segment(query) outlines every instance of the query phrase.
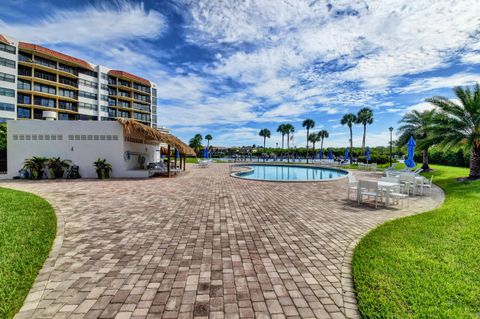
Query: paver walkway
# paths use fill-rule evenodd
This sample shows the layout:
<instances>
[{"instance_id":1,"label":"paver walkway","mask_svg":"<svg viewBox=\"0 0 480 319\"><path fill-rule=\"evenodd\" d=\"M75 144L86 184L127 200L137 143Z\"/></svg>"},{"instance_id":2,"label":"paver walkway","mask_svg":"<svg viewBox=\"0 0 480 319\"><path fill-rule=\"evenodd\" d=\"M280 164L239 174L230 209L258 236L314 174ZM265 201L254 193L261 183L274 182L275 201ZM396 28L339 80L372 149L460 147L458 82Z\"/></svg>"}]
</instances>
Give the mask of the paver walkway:
<instances>
[{"instance_id":1,"label":"paver walkway","mask_svg":"<svg viewBox=\"0 0 480 319\"><path fill-rule=\"evenodd\" d=\"M228 177L228 165L216 164L212 168L202 169L192 166L187 174L174 179L124 180L96 181L92 180L29 182L5 182L0 185L33 192L45 198L55 206L59 220L59 232L52 252L19 314L18 318L193 318L341 318L357 316L350 274L350 256L355 242L370 229L387 220L432 208L443 200L442 192L435 187L433 195L414 200L408 209L373 209L346 202L346 180L317 183L278 183L251 181Z\"/></svg>"}]
</instances>

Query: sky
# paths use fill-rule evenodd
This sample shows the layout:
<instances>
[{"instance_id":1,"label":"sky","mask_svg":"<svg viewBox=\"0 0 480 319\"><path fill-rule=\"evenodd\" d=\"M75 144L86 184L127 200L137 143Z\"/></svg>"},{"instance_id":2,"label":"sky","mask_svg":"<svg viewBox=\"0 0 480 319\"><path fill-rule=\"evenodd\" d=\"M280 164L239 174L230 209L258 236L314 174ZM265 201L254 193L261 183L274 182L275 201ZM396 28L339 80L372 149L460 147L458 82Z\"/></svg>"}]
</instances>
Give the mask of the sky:
<instances>
[{"instance_id":1,"label":"sky","mask_svg":"<svg viewBox=\"0 0 480 319\"><path fill-rule=\"evenodd\" d=\"M474 84L480 77L480 1L476 0L357 0L353 1L339 0L152 0L148 1L0 0L0 33L23 41L36 43L91 62L130 72L155 82L158 86L158 124L171 128L172 133L187 141L197 133L213 135L212 145L232 146L262 144L263 140L258 134L260 129L267 128L273 133L266 146L281 145L281 135L275 132L280 123L291 123L295 126L294 145L305 146L306 134L301 122L308 117L316 122L313 132L324 128L331 133L324 146L347 146L349 137L348 128L339 124L344 113L357 113L360 108L369 107L374 111L374 123L367 128L367 146L388 145L390 126L397 128L404 112L432 108L424 100L437 94L453 99L452 86ZM361 145L362 126L354 126L354 145Z\"/></svg>"}]
</instances>

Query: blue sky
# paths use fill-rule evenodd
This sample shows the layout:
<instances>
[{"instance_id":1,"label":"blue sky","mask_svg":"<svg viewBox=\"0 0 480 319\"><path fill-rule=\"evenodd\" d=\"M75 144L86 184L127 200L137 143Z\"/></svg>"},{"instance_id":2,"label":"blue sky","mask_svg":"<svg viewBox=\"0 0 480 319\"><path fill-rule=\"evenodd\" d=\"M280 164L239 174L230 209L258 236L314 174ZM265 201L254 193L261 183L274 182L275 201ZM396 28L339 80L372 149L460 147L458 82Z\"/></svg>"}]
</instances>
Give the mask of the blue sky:
<instances>
[{"instance_id":1,"label":"blue sky","mask_svg":"<svg viewBox=\"0 0 480 319\"><path fill-rule=\"evenodd\" d=\"M213 145L249 145L263 143L257 132L262 128L268 128L274 133L267 144L273 145L282 139L275 131L279 124L289 122L296 127L295 141L297 145L305 145L305 132L300 125L304 118L316 120L316 129L326 129L331 133L326 146L343 146L348 144L348 129L338 124L343 113L356 112L363 107L371 107L375 113L375 122L368 128L367 145L387 145L389 126L397 127L399 118L408 110L430 108L423 100L436 94L453 98L451 88L456 85L472 84L480 79L480 2L476 0L404 0L388 1L300 0L118 1L84 1L62 0L43 1L13 0L0 2L0 32L24 41L34 42L99 64L128 71L153 80L159 87L159 124L170 127L173 133L186 140L197 133L214 135ZM354 144L360 145L361 126L354 129Z\"/></svg>"}]
</instances>

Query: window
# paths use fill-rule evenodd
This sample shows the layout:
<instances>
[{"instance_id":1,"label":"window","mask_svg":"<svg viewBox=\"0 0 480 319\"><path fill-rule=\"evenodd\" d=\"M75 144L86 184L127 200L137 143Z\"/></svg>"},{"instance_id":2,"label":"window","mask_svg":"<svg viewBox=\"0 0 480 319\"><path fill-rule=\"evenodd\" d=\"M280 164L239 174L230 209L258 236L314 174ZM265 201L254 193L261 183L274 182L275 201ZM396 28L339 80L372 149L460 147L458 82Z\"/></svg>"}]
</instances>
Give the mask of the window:
<instances>
[{"instance_id":1,"label":"window","mask_svg":"<svg viewBox=\"0 0 480 319\"><path fill-rule=\"evenodd\" d=\"M134 95L134 99L146 102L149 102L149 98L150 97L139 94L135 93Z\"/></svg>"},{"instance_id":2,"label":"window","mask_svg":"<svg viewBox=\"0 0 480 319\"><path fill-rule=\"evenodd\" d=\"M75 91L64 89L59 89L59 95L66 97L68 97L73 99L77 98L76 97Z\"/></svg>"},{"instance_id":3,"label":"window","mask_svg":"<svg viewBox=\"0 0 480 319\"><path fill-rule=\"evenodd\" d=\"M78 111L78 109L74 103L72 102L65 101L59 100L58 103L58 107L61 109L74 111Z\"/></svg>"},{"instance_id":4,"label":"window","mask_svg":"<svg viewBox=\"0 0 480 319\"><path fill-rule=\"evenodd\" d=\"M118 106L126 108L129 108L130 107L130 103L126 101L119 100L118 102Z\"/></svg>"},{"instance_id":5,"label":"window","mask_svg":"<svg viewBox=\"0 0 480 319\"><path fill-rule=\"evenodd\" d=\"M84 74L95 78L98 78L98 74L97 72L85 69L80 69L79 68L78 73Z\"/></svg>"},{"instance_id":6,"label":"window","mask_svg":"<svg viewBox=\"0 0 480 319\"><path fill-rule=\"evenodd\" d=\"M104 84L101 84L101 89L108 91L109 87L108 89L108 85Z\"/></svg>"},{"instance_id":7,"label":"window","mask_svg":"<svg viewBox=\"0 0 480 319\"><path fill-rule=\"evenodd\" d=\"M137 90L142 91L148 93L150 93L150 88L146 86L135 83L134 82L133 87Z\"/></svg>"},{"instance_id":8,"label":"window","mask_svg":"<svg viewBox=\"0 0 480 319\"><path fill-rule=\"evenodd\" d=\"M31 117L31 109L29 108L18 107L17 110L17 118L26 118L30 119Z\"/></svg>"},{"instance_id":9,"label":"window","mask_svg":"<svg viewBox=\"0 0 480 319\"><path fill-rule=\"evenodd\" d=\"M75 114L73 114L63 113L59 112L58 115L58 120L77 120L78 118L79 117Z\"/></svg>"},{"instance_id":10,"label":"window","mask_svg":"<svg viewBox=\"0 0 480 319\"><path fill-rule=\"evenodd\" d=\"M14 46L2 43L0 43L0 50L6 52L13 54L16 54L16 48Z\"/></svg>"},{"instance_id":11,"label":"window","mask_svg":"<svg viewBox=\"0 0 480 319\"><path fill-rule=\"evenodd\" d=\"M36 64L42 65L47 67L56 69L57 67L57 63L54 61L47 59L36 56L35 56L34 60Z\"/></svg>"},{"instance_id":12,"label":"window","mask_svg":"<svg viewBox=\"0 0 480 319\"><path fill-rule=\"evenodd\" d=\"M119 85L130 87L130 82L119 79L118 84L119 82Z\"/></svg>"},{"instance_id":13,"label":"window","mask_svg":"<svg viewBox=\"0 0 480 319\"><path fill-rule=\"evenodd\" d=\"M157 104L157 99L155 95L152 99L152 103L155 107Z\"/></svg>"},{"instance_id":14,"label":"window","mask_svg":"<svg viewBox=\"0 0 480 319\"><path fill-rule=\"evenodd\" d=\"M29 95L19 93L17 97L17 103L20 104L31 104L31 96Z\"/></svg>"},{"instance_id":15,"label":"window","mask_svg":"<svg viewBox=\"0 0 480 319\"><path fill-rule=\"evenodd\" d=\"M108 99L109 99L107 95L103 95L102 93L101 98L101 100L104 101L108 101Z\"/></svg>"},{"instance_id":16,"label":"window","mask_svg":"<svg viewBox=\"0 0 480 319\"><path fill-rule=\"evenodd\" d=\"M94 88L96 89L97 87L97 83L83 79L79 79L79 84L84 86Z\"/></svg>"},{"instance_id":17,"label":"window","mask_svg":"<svg viewBox=\"0 0 480 319\"><path fill-rule=\"evenodd\" d=\"M33 111L33 117L34 119L38 119L42 120L43 118L43 110L35 109ZM46 140L49 139L50 136L49 136L45 138Z\"/></svg>"},{"instance_id":18,"label":"window","mask_svg":"<svg viewBox=\"0 0 480 319\"><path fill-rule=\"evenodd\" d=\"M101 78L105 80L108 80L108 75L107 74L102 72L101 74Z\"/></svg>"},{"instance_id":19,"label":"window","mask_svg":"<svg viewBox=\"0 0 480 319\"><path fill-rule=\"evenodd\" d=\"M56 88L52 86L42 84L38 83L34 83L34 91L41 92L49 94L56 94Z\"/></svg>"},{"instance_id":20,"label":"window","mask_svg":"<svg viewBox=\"0 0 480 319\"><path fill-rule=\"evenodd\" d=\"M152 94L153 96L157 96L157 89L155 88L152 89Z\"/></svg>"},{"instance_id":21,"label":"window","mask_svg":"<svg viewBox=\"0 0 480 319\"><path fill-rule=\"evenodd\" d=\"M104 112L108 112L108 108L105 106L101 106L101 111Z\"/></svg>"},{"instance_id":22,"label":"window","mask_svg":"<svg viewBox=\"0 0 480 319\"><path fill-rule=\"evenodd\" d=\"M108 105L111 106L116 106L116 100L111 98L108 98Z\"/></svg>"},{"instance_id":23,"label":"window","mask_svg":"<svg viewBox=\"0 0 480 319\"><path fill-rule=\"evenodd\" d=\"M78 96L82 97L96 100L98 96L97 95L97 94L92 93L84 91L79 91Z\"/></svg>"},{"instance_id":24,"label":"window","mask_svg":"<svg viewBox=\"0 0 480 319\"><path fill-rule=\"evenodd\" d=\"M108 116L111 117L116 117L116 110L114 109L108 108Z\"/></svg>"},{"instance_id":25,"label":"window","mask_svg":"<svg viewBox=\"0 0 480 319\"><path fill-rule=\"evenodd\" d=\"M6 103L0 102L0 111L5 111L14 112L15 110L15 105L10 103Z\"/></svg>"},{"instance_id":26,"label":"window","mask_svg":"<svg viewBox=\"0 0 480 319\"><path fill-rule=\"evenodd\" d=\"M61 63L59 65L59 70L73 74L75 74L74 68Z\"/></svg>"},{"instance_id":27,"label":"window","mask_svg":"<svg viewBox=\"0 0 480 319\"><path fill-rule=\"evenodd\" d=\"M64 84L74 87L78 87L78 85L75 81L71 79L66 77L60 76L59 78L59 82L63 84Z\"/></svg>"},{"instance_id":28,"label":"window","mask_svg":"<svg viewBox=\"0 0 480 319\"><path fill-rule=\"evenodd\" d=\"M145 114L134 112L134 117L137 121L138 120L146 122L149 122L150 120L150 116L149 114Z\"/></svg>"},{"instance_id":29,"label":"window","mask_svg":"<svg viewBox=\"0 0 480 319\"><path fill-rule=\"evenodd\" d=\"M55 106L55 100L53 99L46 98L35 96L34 99L34 104L37 105L41 106L54 108Z\"/></svg>"},{"instance_id":30,"label":"window","mask_svg":"<svg viewBox=\"0 0 480 319\"><path fill-rule=\"evenodd\" d=\"M31 77L32 75L32 69L28 67L22 66L20 65L18 69L18 75L21 75Z\"/></svg>"},{"instance_id":31,"label":"window","mask_svg":"<svg viewBox=\"0 0 480 319\"><path fill-rule=\"evenodd\" d=\"M145 112L150 112L150 106L147 105L134 102L133 104L133 108L138 110L147 111Z\"/></svg>"},{"instance_id":32,"label":"window","mask_svg":"<svg viewBox=\"0 0 480 319\"><path fill-rule=\"evenodd\" d=\"M97 111L98 109L98 105L86 103L80 102L78 104L79 108L81 108L91 110Z\"/></svg>"},{"instance_id":33,"label":"window","mask_svg":"<svg viewBox=\"0 0 480 319\"><path fill-rule=\"evenodd\" d=\"M13 89L9 89L0 87L0 95L6 96L9 97L15 97L15 91Z\"/></svg>"},{"instance_id":34,"label":"window","mask_svg":"<svg viewBox=\"0 0 480 319\"><path fill-rule=\"evenodd\" d=\"M13 60L8 59L0 57L0 65L3 66L15 69L16 67L16 62Z\"/></svg>"},{"instance_id":35,"label":"window","mask_svg":"<svg viewBox=\"0 0 480 319\"><path fill-rule=\"evenodd\" d=\"M96 116L80 114L78 116L79 121L80 120L94 120L94 121L98 120L98 117ZM82 140L84 140L85 135L82 135Z\"/></svg>"},{"instance_id":36,"label":"window","mask_svg":"<svg viewBox=\"0 0 480 319\"><path fill-rule=\"evenodd\" d=\"M128 118L130 117L130 113L126 111L117 110L117 116L120 117Z\"/></svg>"},{"instance_id":37,"label":"window","mask_svg":"<svg viewBox=\"0 0 480 319\"><path fill-rule=\"evenodd\" d=\"M119 96L126 97L130 97L130 92L124 91L119 90L118 93Z\"/></svg>"},{"instance_id":38,"label":"window","mask_svg":"<svg viewBox=\"0 0 480 319\"><path fill-rule=\"evenodd\" d=\"M32 55L28 53L23 52L19 52L18 59L19 61L32 62Z\"/></svg>"},{"instance_id":39,"label":"window","mask_svg":"<svg viewBox=\"0 0 480 319\"><path fill-rule=\"evenodd\" d=\"M109 87L108 92L108 94L111 95L117 95L117 93L116 89L110 89Z\"/></svg>"},{"instance_id":40,"label":"window","mask_svg":"<svg viewBox=\"0 0 480 319\"><path fill-rule=\"evenodd\" d=\"M0 72L0 81L11 82L11 83L15 83L15 76L10 74L5 74L7 73Z\"/></svg>"},{"instance_id":41,"label":"window","mask_svg":"<svg viewBox=\"0 0 480 319\"><path fill-rule=\"evenodd\" d=\"M35 70L35 77L50 81L56 82L57 81L57 77L55 74L38 70Z\"/></svg>"},{"instance_id":42,"label":"window","mask_svg":"<svg viewBox=\"0 0 480 319\"><path fill-rule=\"evenodd\" d=\"M116 78L109 76L108 79L108 84L111 85L116 85L117 83L117 82Z\"/></svg>"},{"instance_id":43,"label":"window","mask_svg":"<svg viewBox=\"0 0 480 319\"><path fill-rule=\"evenodd\" d=\"M20 79L18 81L17 88L20 90L26 90L30 91L31 89L31 83L32 82Z\"/></svg>"}]
</instances>

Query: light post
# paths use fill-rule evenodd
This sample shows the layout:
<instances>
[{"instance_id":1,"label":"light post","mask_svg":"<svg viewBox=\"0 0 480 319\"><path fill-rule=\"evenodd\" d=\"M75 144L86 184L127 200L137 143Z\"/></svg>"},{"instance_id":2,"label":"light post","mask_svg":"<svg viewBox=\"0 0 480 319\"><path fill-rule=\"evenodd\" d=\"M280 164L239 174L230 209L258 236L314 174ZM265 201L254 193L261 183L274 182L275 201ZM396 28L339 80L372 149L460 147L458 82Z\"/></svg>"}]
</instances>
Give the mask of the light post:
<instances>
[{"instance_id":1,"label":"light post","mask_svg":"<svg viewBox=\"0 0 480 319\"><path fill-rule=\"evenodd\" d=\"M393 127L389 127L390 135L390 167L392 167L392 143L393 145L392 137L393 129L394 129Z\"/></svg>"}]
</instances>

